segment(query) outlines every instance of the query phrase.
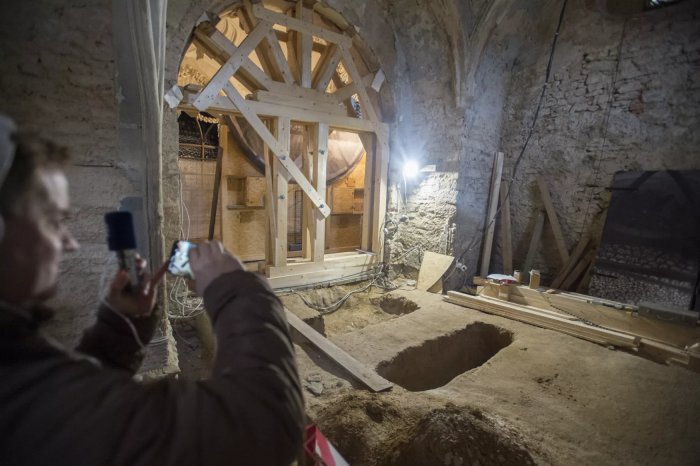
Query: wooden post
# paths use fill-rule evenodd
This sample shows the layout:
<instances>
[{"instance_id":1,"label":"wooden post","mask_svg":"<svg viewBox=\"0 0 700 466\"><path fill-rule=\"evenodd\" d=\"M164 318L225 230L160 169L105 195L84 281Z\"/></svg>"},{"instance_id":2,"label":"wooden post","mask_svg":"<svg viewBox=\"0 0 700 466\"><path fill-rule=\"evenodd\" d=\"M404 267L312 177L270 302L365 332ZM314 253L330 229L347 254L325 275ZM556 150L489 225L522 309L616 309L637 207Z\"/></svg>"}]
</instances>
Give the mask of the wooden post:
<instances>
[{"instance_id":1,"label":"wooden post","mask_svg":"<svg viewBox=\"0 0 700 466\"><path fill-rule=\"evenodd\" d=\"M498 152L495 159L492 172L491 185L486 223L485 235L483 243L481 266L480 272L480 276L484 277L488 276L492 249L495 226L495 219L498 206L498 201L502 174L504 154L502 152Z\"/></svg>"},{"instance_id":2,"label":"wooden post","mask_svg":"<svg viewBox=\"0 0 700 466\"><path fill-rule=\"evenodd\" d=\"M500 196L501 200L501 253L503 261L503 273L508 275L513 273L512 256L512 249L511 226L509 183L505 181L503 181L500 188L501 194Z\"/></svg>"},{"instance_id":3,"label":"wooden post","mask_svg":"<svg viewBox=\"0 0 700 466\"><path fill-rule=\"evenodd\" d=\"M387 182L389 151L388 134L384 133L384 129L379 129L376 135L374 164L373 197L372 239L371 250L382 259L384 252L384 246L382 241L383 235L384 224L386 213L387 191Z\"/></svg>"},{"instance_id":4,"label":"wooden post","mask_svg":"<svg viewBox=\"0 0 700 466\"><path fill-rule=\"evenodd\" d=\"M300 79L299 83L302 87L311 88L312 76L311 70L312 66L312 35L301 32L297 32L296 37L297 43L296 54L299 61ZM303 0L298 0L296 6L296 18L310 24L313 17L313 11L304 7Z\"/></svg>"},{"instance_id":5,"label":"wooden post","mask_svg":"<svg viewBox=\"0 0 700 466\"><path fill-rule=\"evenodd\" d=\"M328 153L328 144L329 128L327 124L320 123L314 126L313 145L314 150L313 173L313 178L316 190L320 196L326 198L327 167ZM310 230L310 246L311 260L314 262L324 262L326 218L316 209L312 209L311 216L313 219L313 224Z\"/></svg>"},{"instance_id":6,"label":"wooden post","mask_svg":"<svg viewBox=\"0 0 700 466\"><path fill-rule=\"evenodd\" d=\"M282 165L276 156L273 160L273 182L275 186L275 191L276 197L275 201L276 225L276 236L274 240L275 245L273 253L273 265L278 267L285 266L287 262L288 241L287 241L288 193L288 180L286 176L286 171L280 169ZM288 154L290 149L291 129L291 122L289 118L280 117L275 120L275 136L281 148Z\"/></svg>"},{"instance_id":7,"label":"wooden post","mask_svg":"<svg viewBox=\"0 0 700 466\"><path fill-rule=\"evenodd\" d=\"M373 191L375 163L375 146L376 136L369 134L360 133L359 136L365 151L365 172L363 202L362 233L361 242L361 248L366 251L370 251L372 247L371 243L372 239L373 218L372 217L374 203L373 200Z\"/></svg>"},{"instance_id":8,"label":"wooden post","mask_svg":"<svg viewBox=\"0 0 700 466\"><path fill-rule=\"evenodd\" d=\"M277 236L277 229L275 207L276 209L276 193L273 180L274 174L274 157L271 153L267 145L264 145L263 152L265 167L266 188L265 207L268 218L267 226L266 251L267 265L274 265L274 259L275 243Z\"/></svg>"}]
</instances>

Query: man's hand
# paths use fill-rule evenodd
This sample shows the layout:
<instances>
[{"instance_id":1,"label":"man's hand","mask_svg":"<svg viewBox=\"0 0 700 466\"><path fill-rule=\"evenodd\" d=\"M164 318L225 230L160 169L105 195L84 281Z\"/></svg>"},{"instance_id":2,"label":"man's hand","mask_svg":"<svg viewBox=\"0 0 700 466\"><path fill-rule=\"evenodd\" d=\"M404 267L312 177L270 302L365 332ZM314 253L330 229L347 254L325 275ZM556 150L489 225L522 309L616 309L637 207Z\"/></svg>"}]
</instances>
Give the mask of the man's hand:
<instances>
[{"instance_id":1,"label":"man's hand","mask_svg":"<svg viewBox=\"0 0 700 466\"><path fill-rule=\"evenodd\" d=\"M196 282L196 290L199 295L203 296L206 289L215 279L224 274L238 270L243 270L244 268L240 260L224 249L222 244L218 241L210 241L199 245L189 251L189 257L190 263Z\"/></svg>"},{"instance_id":2,"label":"man's hand","mask_svg":"<svg viewBox=\"0 0 700 466\"><path fill-rule=\"evenodd\" d=\"M137 290L132 290L128 289L129 283L129 276L127 271L123 270L119 270L112 282L110 286L106 301L110 307L124 315L132 317L144 317L150 315L155 306L156 300L156 292L157 286L164 276L168 263L164 263L154 275L150 276L146 271L146 261L138 257L137 262L137 266L141 280Z\"/></svg>"}]
</instances>

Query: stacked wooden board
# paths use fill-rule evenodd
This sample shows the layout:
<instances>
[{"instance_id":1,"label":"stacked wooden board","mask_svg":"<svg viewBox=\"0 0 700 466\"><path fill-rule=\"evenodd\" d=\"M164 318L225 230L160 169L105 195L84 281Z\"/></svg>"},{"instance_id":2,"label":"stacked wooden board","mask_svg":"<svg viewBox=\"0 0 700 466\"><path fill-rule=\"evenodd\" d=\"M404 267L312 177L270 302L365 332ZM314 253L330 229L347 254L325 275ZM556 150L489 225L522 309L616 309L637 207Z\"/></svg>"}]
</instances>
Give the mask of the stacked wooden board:
<instances>
[{"instance_id":1,"label":"stacked wooden board","mask_svg":"<svg viewBox=\"0 0 700 466\"><path fill-rule=\"evenodd\" d=\"M657 321L651 322L626 313L624 304L599 301L595 298L567 293L551 294L511 284L507 293L503 293L503 285L487 283L478 288L480 295L476 296L450 291L444 299L451 303L563 333L589 341L630 351L661 363L679 365L700 373L700 352L696 349L700 340L700 327L682 327ZM500 290L500 296L508 295L508 300L498 298Z\"/></svg>"}]
</instances>

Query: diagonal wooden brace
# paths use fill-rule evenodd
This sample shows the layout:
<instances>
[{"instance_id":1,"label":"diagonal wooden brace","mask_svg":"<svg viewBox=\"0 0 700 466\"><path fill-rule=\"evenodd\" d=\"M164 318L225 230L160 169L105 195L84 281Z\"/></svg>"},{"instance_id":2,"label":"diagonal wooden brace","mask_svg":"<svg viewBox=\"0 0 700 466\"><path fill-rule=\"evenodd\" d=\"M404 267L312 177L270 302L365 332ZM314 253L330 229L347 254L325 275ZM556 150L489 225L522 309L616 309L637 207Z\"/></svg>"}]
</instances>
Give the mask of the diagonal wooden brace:
<instances>
[{"instance_id":1,"label":"diagonal wooden brace","mask_svg":"<svg viewBox=\"0 0 700 466\"><path fill-rule=\"evenodd\" d=\"M224 85L224 90L227 96L238 110L279 160L280 164L298 184L313 204L326 219L331 212L324 198L320 196L308 179L304 176L291 158L289 153L283 148L258 116L230 83L226 82Z\"/></svg>"},{"instance_id":2,"label":"diagonal wooden brace","mask_svg":"<svg viewBox=\"0 0 700 466\"><path fill-rule=\"evenodd\" d=\"M229 59L219 70L200 93L198 97L192 104L200 111L204 111L211 106L216 99L220 92L229 81L232 76L236 73L248 56L267 35L272 29L272 24L262 20L243 41Z\"/></svg>"}]
</instances>

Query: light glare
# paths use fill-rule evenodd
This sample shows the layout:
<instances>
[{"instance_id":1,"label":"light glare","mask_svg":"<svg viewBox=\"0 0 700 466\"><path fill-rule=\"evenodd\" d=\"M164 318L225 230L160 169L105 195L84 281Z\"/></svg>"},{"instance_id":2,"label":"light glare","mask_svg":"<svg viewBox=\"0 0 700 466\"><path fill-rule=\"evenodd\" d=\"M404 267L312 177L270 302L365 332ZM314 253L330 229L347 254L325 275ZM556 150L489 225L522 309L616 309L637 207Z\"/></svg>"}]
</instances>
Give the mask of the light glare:
<instances>
[{"instance_id":1,"label":"light glare","mask_svg":"<svg viewBox=\"0 0 700 466\"><path fill-rule=\"evenodd\" d=\"M419 168L418 163L412 160L408 160L410 161L406 161L404 165L403 172L404 177L409 178L413 178L417 175L419 171Z\"/></svg>"}]
</instances>

